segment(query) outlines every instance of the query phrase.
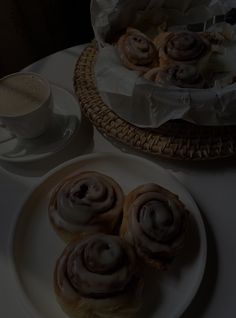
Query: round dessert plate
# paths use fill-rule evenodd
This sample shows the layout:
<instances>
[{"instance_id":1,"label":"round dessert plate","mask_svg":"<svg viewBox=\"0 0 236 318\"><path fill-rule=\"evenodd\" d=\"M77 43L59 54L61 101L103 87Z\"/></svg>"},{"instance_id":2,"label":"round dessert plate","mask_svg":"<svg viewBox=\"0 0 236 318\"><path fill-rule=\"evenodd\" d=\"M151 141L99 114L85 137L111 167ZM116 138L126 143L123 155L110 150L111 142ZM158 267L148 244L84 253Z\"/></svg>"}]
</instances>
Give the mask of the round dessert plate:
<instances>
[{"instance_id":1,"label":"round dessert plate","mask_svg":"<svg viewBox=\"0 0 236 318\"><path fill-rule=\"evenodd\" d=\"M199 209L191 196L181 183L170 174L158 166L145 159L130 155L122 154L118 155L110 154L91 154L74 159L58 167L48 174L26 199L24 205L20 207L17 219L12 230L9 252L10 266L10 278L12 282L12 305L17 300L21 302L22 306L28 313L30 317L51 318L65 318L66 316L57 304L53 289L53 274L55 262L66 245L57 237L49 223L47 209L51 189L60 181L68 175L76 171L96 171L104 173L110 176L120 183L125 193L144 183L155 182L165 187L179 196L191 213L189 230L185 246L168 272L152 271L152 283L150 287L150 298L152 302L148 309L144 307L139 317L152 318L176 318L181 316L193 299L201 283L206 265L207 247L205 228ZM25 317L26 312L21 314L18 312L16 317L21 318Z\"/></svg>"},{"instance_id":2,"label":"round dessert plate","mask_svg":"<svg viewBox=\"0 0 236 318\"><path fill-rule=\"evenodd\" d=\"M76 99L73 95L64 89L54 85L51 85L52 92L54 103L54 117L52 126L41 136L30 140L20 140L10 134L6 128L0 126L0 160L8 162L31 162L43 159L63 149L68 143L79 127L81 119L81 113L80 108Z\"/></svg>"}]
</instances>

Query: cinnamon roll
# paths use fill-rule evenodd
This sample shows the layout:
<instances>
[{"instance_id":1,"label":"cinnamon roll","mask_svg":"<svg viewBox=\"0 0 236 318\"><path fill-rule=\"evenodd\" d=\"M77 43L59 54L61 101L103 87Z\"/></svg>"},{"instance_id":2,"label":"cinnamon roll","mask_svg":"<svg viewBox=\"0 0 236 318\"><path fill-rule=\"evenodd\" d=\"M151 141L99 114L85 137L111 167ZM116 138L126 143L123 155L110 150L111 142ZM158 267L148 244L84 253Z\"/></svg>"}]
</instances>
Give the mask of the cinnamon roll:
<instances>
[{"instance_id":1,"label":"cinnamon roll","mask_svg":"<svg viewBox=\"0 0 236 318\"><path fill-rule=\"evenodd\" d=\"M122 36L120 38L117 44L118 51L122 62L124 66L132 70L143 72L145 72L149 69L154 67L158 65L158 52L153 42L144 34L136 29L128 28L126 33Z\"/></svg>"},{"instance_id":2,"label":"cinnamon roll","mask_svg":"<svg viewBox=\"0 0 236 318\"><path fill-rule=\"evenodd\" d=\"M123 210L123 201L124 197L122 189L116 181L106 175L96 172L80 172L60 182L52 192L49 204L49 215L50 221L57 234L66 242L80 235L91 233L99 232L111 234L117 232L121 223Z\"/></svg>"},{"instance_id":3,"label":"cinnamon roll","mask_svg":"<svg viewBox=\"0 0 236 318\"><path fill-rule=\"evenodd\" d=\"M191 32L179 32L177 33L167 33L166 37L162 41L159 52L160 62L160 66L168 66L174 63L184 63L196 65L200 72L203 68L204 69L212 53L210 44L206 38L197 33ZM154 41L158 43L158 38Z\"/></svg>"},{"instance_id":4,"label":"cinnamon roll","mask_svg":"<svg viewBox=\"0 0 236 318\"><path fill-rule=\"evenodd\" d=\"M194 65L184 64L174 64L167 67L159 68L155 68L147 72L144 76L147 79L161 86L187 88L203 88L206 86L206 82L203 76L199 73L197 69Z\"/></svg>"},{"instance_id":5,"label":"cinnamon roll","mask_svg":"<svg viewBox=\"0 0 236 318\"><path fill-rule=\"evenodd\" d=\"M119 237L101 234L96 234L81 240L71 241L57 261L54 273L54 289L59 303L64 312L72 317L85 318L112 318L134 317L139 309L142 292L142 282L140 278L138 265L135 253L131 245L130 245Z\"/></svg>"},{"instance_id":6,"label":"cinnamon roll","mask_svg":"<svg viewBox=\"0 0 236 318\"><path fill-rule=\"evenodd\" d=\"M206 38L211 44L221 46L231 42L234 40L234 32L232 27L228 24L224 24L222 25L218 25L218 26L215 31L209 31L201 32L200 35Z\"/></svg>"},{"instance_id":7,"label":"cinnamon roll","mask_svg":"<svg viewBox=\"0 0 236 318\"><path fill-rule=\"evenodd\" d=\"M202 36L206 38L211 44L221 46L225 44L228 40L224 34L219 32L202 32L201 35Z\"/></svg>"},{"instance_id":8,"label":"cinnamon roll","mask_svg":"<svg viewBox=\"0 0 236 318\"><path fill-rule=\"evenodd\" d=\"M124 216L121 228L121 236L133 245L139 257L143 259L145 263L159 269L167 269L172 261L179 252L183 244L188 221L188 213L183 204L176 195L156 184L146 184L139 187L129 193L125 200L124 209Z\"/></svg>"}]
</instances>

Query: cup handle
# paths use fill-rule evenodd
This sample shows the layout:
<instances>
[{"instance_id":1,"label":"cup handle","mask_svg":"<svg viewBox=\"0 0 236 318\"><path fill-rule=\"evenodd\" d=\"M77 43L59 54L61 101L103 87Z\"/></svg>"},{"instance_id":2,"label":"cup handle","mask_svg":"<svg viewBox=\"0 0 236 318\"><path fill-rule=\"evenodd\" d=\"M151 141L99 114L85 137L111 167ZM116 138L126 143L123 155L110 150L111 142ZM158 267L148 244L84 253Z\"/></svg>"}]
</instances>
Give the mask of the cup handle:
<instances>
[{"instance_id":1,"label":"cup handle","mask_svg":"<svg viewBox=\"0 0 236 318\"><path fill-rule=\"evenodd\" d=\"M7 134L8 136L1 140L1 137L0 140L0 144L6 142L15 138L15 135L13 134L8 130L8 134ZM6 128L6 125L1 122L1 119L0 121L0 128Z\"/></svg>"}]
</instances>

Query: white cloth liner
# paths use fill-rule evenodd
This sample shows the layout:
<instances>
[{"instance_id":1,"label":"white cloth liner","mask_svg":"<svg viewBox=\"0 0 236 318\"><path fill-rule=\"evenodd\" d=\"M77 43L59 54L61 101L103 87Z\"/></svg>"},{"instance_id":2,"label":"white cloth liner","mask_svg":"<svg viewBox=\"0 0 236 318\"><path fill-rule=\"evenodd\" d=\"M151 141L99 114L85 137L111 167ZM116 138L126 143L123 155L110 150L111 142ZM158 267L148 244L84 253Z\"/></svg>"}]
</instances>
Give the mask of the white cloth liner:
<instances>
[{"instance_id":1,"label":"white cloth liner","mask_svg":"<svg viewBox=\"0 0 236 318\"><path fill-rule=\"evenodd\" d=\"M175 0L91 0L91 17L96 39L99 45L99 51L95 71L97 87L105 103L123 119L139 127L155 128L172 119L182 119L200 125L236 125L236 84L221 87L220 82L211 89L187 89L159 87L140 76L137 72L129 70L122 65L116 49L106 41L108 37L129 26L135 27L150 35L156 34L158 25L168 17L168 21L173 25L182 25L203 22L215 15L226 14L232 7L232 1L187 0L183 1ZM235 41L220 54L215 57L212 63L216 64L220 72L223 64L224 72L236 72L235 58L236 54L236 36L234 35Z\"/></svg>"}]
</instances>

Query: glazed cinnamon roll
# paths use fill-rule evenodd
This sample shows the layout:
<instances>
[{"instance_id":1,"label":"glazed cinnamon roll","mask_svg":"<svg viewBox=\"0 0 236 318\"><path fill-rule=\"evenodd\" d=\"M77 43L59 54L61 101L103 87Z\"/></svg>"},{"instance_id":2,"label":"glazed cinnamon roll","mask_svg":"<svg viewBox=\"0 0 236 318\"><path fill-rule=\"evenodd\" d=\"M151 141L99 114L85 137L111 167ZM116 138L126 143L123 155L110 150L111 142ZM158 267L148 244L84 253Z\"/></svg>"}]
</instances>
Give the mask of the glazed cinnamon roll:
<instances>
[{"instance_id":1,"label":"glazed cinnamon roll","mask_svg":"<svg viewBox=\"0 0 236 318\"><path fill-rule=\"evenodd\" d=\"M120 38L117 44L118 51L122 62L124 66L132 70L143 72L145 72L149 69L158 65L158 52L153 42L144 34L136 29L128 28L126 33L122 36Z\"/></svg>"},{"instance_id":2,"label":"glazed cinnamon roll","mask_svg":"<svg viewBox=\"0 0 236 318\"><path fill-rule=\"evenodd\" d=\"M65 313L72 317L85 318L111 318L134 317L140 307L140 303L142 292L142 282L140 278L138 265L135 252L131 246L119 237L101 234L96 234L89 237L79 240L72 241L66 248L58 260L54 272L54 287L58 302Z\"/></svg>"},{"instance_id":3,"label":"glazed cinnamon roll","mask_svg":"<svg viewBox=\"0 0 236 318\"><path fill-rule=\"evenodd\" d=\"M121 223L123 210L123 192L119 184L110 177L97 172L81 172L61 181L52 192L49 204L49 216L51 224L58 235L66 242L80 235L99 232L112 234L117 232Z\"/></svg>"},{"instance_id":4,"label":"glazed cinnamon roll","mask_svg":"<svg viewBox=\"0 0 236 318\"><path fill-rule=\"evenodd\" d=\"M196 65L200 71L205 68L206 64L208 61L212 52L211 51L211 46L206 38L197 33L191 32L180 32L176 33L168 33L164 41L162 38L162 43L159 51L160 61L160 66L168 66L174 63L186 63ZM154 41L158 43L158 38Z\"/></svg>"},{"instance_id":5,"label":"glazed cinnamon roll","mask_svg":"<svg viewBox=\"0 0 236 318\"><path fill-rule=\"evenodd\" d=\"M125 238L129 243L133 245L139 257L143 259L145 263L159 269L167 269L169 265L178 253L183 244L188 221L188 213L183 204L176 195L156 184L147 184L141 186L130 192L126 198L124 206L124 216L121 228L121 237Z\"/></svg>"},{"instance_id":6,"label":"glazed cinnamon roll","mask_svg":"<svg viewBox=\"0 0 236 318\"><path fill-rule=\"evenodd\" d=\"M161 86L165 87L170 87L191 88L202 88L206 87L206 82L203 76L199 73L197 69L194 65L184 64L174 64L167 67L159 68L155 68L147 72L144 76L147 79Z\"/></svg>"}]
</instances>

